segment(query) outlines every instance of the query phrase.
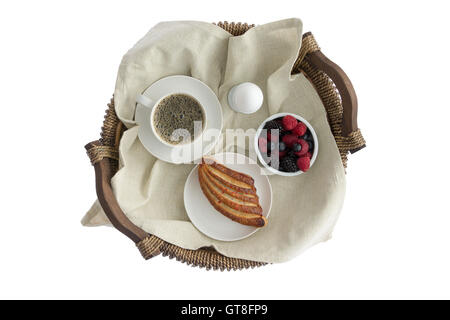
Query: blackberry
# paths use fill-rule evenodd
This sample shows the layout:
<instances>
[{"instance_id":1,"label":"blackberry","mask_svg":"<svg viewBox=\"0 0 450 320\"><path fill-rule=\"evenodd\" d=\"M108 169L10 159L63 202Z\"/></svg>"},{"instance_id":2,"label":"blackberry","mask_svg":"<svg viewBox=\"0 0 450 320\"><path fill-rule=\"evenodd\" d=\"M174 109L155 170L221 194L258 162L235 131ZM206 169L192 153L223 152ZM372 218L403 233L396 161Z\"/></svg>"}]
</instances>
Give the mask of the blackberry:
<instances>
[{"instance_id":1,"label":"blackberry","mask_svg":"<svg viewBox=\"0 0 450 320\"><path fill-rule=\"evenodd\" d=\"M296 159L295 157L287 156L280 160L280 170L286 172L294 172L298 171L298 169L296 163Z\"/></svg>"},{"instance_id":2,"label":"blackberry","mask_svg":"<svg viewBox=\"0 0 450 320\"><path fill-rule=\"evenodd\" d=\"M280 135L284 132L284 128L283 128L282 124L274 120L273 120L266 122L266 123L263 128L269 131L270 130L274 130L278 129Z\"/></svg>"},{"instance_id":3,"label":"blackberry","mask_svg":"<svg viewBox=\"0 0 450 320\"><path fill-rule=\"evenodd\" d=\"M297 155L295 153L295 151L291 149L291 150L288 151L287 156L293 158L295 161L297 157Z\"/></svg>"}]
</instances>

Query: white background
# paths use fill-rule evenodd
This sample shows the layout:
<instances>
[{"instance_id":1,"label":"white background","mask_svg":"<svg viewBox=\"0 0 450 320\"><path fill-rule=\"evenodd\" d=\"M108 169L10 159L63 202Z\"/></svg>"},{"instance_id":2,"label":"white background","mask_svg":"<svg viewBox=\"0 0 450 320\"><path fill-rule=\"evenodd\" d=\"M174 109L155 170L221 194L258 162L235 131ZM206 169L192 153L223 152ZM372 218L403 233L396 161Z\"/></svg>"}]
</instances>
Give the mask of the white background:
<instances>
[{"instance_id":1,"label":"white background","mask_svg":"<svg viewBox=\"0 0 450 320\"><path fill-rule=\"evenodd\" d=\"M449 95L449 12L446 1L428 1L420 3L412 1L233 1L126 1L3 1L0 5L0 85L1 135L0 298L230 298L267 299L324 298L450 298L449 118L450 114ZM359 123L369 147L350 157L346 201L332 239L311 249L292 261L249 271L233 272L208 272L161 257L146 262L131 242L112 228L82 228L80 220L95 198L94 172L83 149L84 144L98 138L104 111L113 91L117 69L123 54L157 22L170 20L239 21L260 24L294 16L303 19L305 31L312 30L324 53L341 66L351 78L359 98Z\"/></svg>"}]
</instances>

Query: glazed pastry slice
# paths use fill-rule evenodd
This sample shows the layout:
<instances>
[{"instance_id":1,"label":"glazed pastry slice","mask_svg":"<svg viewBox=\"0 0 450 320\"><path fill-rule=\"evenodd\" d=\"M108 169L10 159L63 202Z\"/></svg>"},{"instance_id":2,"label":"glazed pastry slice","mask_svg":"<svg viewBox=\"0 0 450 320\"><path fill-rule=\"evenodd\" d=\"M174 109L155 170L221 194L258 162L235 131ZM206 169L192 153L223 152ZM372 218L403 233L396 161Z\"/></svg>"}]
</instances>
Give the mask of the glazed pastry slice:
<instances>
[{"instance_id":1,"label":"glazed pastry slice","mask_svg":"<svg viewBox=\"0 0 450 320\"><path fill-rule=\"evenodd\" d=\"M247 201L247 197L243 196L245 194L241 194L242 196L237 197L235 191L227 192L217 186L208 175L207 172L206 165L203 164L199 166L199 178L214 196L222 202L228 206L232 208L241 212L250 213L262 214L262 209L259 204L256 198L248 198L252 201Z\"/></svg>"},{"instance_id":2,"label":"glazed pastry slice","mask_svg":"<svg viewBox=\"0 0 450 320\"><path fill-rule=\"evenodd\" d=\"M259 200L257 195L256 194L244 193L231 188L216 178L209 172L205 166L206 165L201 165L199 166L203 166L203 172L207 177L215 186L217 188L223 193L225 193L230 196L244 201L253 203L257 204Z\"/></svg>"},{"instance_id":3,"label":"glazed pastry slice","mask_svg":"<svg viewBox=\"0 0 450 320\"><path fill-rule=\"evenodd\" d=\"M237 172L222 165L218 164L210 159L203 158L203 164L205 164L209 174L227 187L239 192L240 193L256 195L256 189L254 186L254 180L249 176L245 174Z\"/></svg>"},{"instance_id":4,"label":"glazed pastry slice","mask_svg":"<svg viewBox=\"0 0 450 320\"><path fill-rule=\"evenodd\" d=\"M267 223L267 219L263 216L259 214L251 213L247 213L241 212L232 208L228 206L216 197L207 187L203 181L200 181L200 185L203 192L213 207L218 211L227 217L234 221L245 225L257 227L264 227Z\"/></svg>"},{"instance_id":5,"label":"glazed pastry slice","mask_svg":"<svg viewBox=\"0 0 450 320\"><path fill-rule=\"evenodd\" d=\"M200 185L203 192L208 200L215 209L232 220L242 224L257 227L264 227L267 223L267 219L262 215L262 211L256 191L253 178L248 175L235 171L215 162L214 160L208 159L203 159L203 163L199 165L198 172Z\"/></svg>"}]
</instances>

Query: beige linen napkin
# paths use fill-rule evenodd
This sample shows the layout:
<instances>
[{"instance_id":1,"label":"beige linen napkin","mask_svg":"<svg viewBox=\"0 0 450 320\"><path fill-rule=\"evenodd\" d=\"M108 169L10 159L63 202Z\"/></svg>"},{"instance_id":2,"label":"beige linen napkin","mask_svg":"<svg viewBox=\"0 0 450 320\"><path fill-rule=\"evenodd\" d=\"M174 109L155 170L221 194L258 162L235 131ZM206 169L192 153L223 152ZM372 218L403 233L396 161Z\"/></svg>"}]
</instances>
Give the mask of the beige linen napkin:
<instances>
[{"instance_id":1,"label":"beige linen napkin","mask_svg":"<svg viewBox=\"0 0 450 320\"><path fill-rule=\"evenodd\" d=\"M314 244L329 239L342 206L345 192L345 175L338 149L328 124L325 109L314 88L302 74L291 76L291 71L301 45L302 23L297 19L288 19L255 27L238 37L233 37L222 29L212 24L200 22L166 22L158 24L125 55L120 66L115 91L115 102L117 115L130 128L124 134L120 143L120 169L112 180L113 190L122 209L132 222L146 231L176 245L189 249L211 246L226 256L273 263L287 261ZM309 121L316 130L319 141L319 153L315 164L307 173L294 177L285 177L274 175L269 177L273 190L273 203L268 225L248 238L233 242L216 241L200 233L190 222L184 207L183 196L184 182L194 165L173 165L157 159L145 150L137 136L138 128L134 121L135 97L158 79L177 74L192 76L206 83L217 95L221 103L224 121L224 130L230 128L257 128L264 119L277 112L292 112L300 115ZM255 114L246 115L234 112L227 104L227 93L232 86L246 81L256 83L264 92L264 104ZM109 224L99 205L95 203L83 220L84 225ZM222 151L232 150L232 146L223 146Z\"/></svg>"}]
</instances>

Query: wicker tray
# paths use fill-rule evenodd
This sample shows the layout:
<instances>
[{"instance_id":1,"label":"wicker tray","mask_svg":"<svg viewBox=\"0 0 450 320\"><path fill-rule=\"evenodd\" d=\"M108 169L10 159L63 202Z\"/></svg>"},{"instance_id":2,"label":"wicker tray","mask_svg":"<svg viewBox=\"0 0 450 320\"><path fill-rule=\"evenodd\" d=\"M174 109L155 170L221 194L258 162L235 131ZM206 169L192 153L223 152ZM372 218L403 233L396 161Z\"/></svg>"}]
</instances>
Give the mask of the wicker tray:
<instances>
[{"instance_id":1,"label":"wicker tray","mask_svg":"<svg viewBox=\"0 0 450 320\"><path fill-rule=\"evenodd\" d=\"M208 269L233 270L251 268L264 265L266 263L226 257L210 248L203 248L196 250L188 250L169 243L155 236L148 233L131 223L121 209L113 194L111 186L111 179L118 169L118 149L121 136L126 128L116 116L113 98L108 106L103 124L100 140L88 143L85 147L95 170L97 197L104 211L114 227L123 233L134 242L145 259L149 259L160 254L194 266L204 267ZM353 153L365 147L365 142L357 126L357 98L353 87L349 79L341 68L327 58L320 50L312 34L309 32L303 35L301 50L291 74L303 73L311 82L317 91L326 109L329 124L337 144L344 167L347 167L347 153ZM241 35L254 26L248 24L220 22L217 25L235 36Z\"/></svg>"}]
</instances>

